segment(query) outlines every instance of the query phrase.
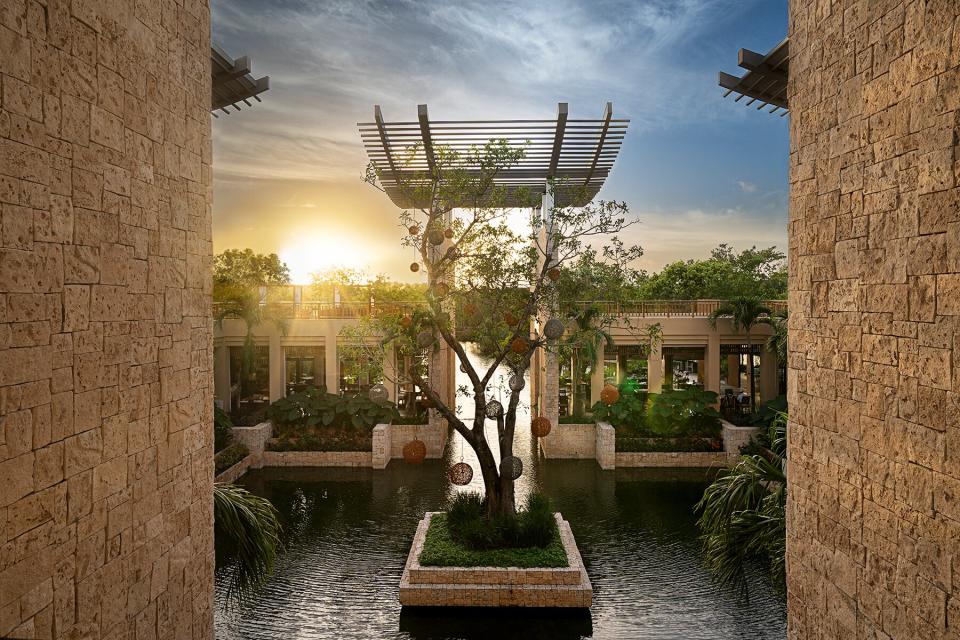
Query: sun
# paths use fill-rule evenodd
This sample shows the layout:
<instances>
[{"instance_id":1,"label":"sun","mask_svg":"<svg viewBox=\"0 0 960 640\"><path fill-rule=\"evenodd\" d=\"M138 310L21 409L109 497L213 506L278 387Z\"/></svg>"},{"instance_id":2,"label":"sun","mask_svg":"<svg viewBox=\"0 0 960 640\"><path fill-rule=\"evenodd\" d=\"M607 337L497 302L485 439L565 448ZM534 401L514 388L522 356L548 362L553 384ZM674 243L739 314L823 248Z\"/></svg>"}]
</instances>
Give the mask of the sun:
<instances>
[{"instance_id":1,"label":"sun","mask_svg":"<svg viewBox=\"0 0 960 640\"><path fill-rule=\"evenodd\" d=\"M333 267L344 267L361 270L366 267L362 246L354 240L337 234L313 234L305 237L301 236L288 242L278 253L281 260L287 264L290 270L291 282L295 284L308 284L312 282L312 274L325 271Z\"/></svg>"}]
</instances>

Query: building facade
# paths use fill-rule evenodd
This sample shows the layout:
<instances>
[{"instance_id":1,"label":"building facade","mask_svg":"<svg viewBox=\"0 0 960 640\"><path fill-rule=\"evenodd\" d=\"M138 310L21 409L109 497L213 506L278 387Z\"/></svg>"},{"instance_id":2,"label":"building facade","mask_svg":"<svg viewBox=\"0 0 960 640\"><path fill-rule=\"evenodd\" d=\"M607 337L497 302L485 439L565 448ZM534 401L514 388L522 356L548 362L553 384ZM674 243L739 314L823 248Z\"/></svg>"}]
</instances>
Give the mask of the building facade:
<instances>
[{"instance_id":1,"label":"building facade","mask_svg":"<svg viewBox=\"0 0 960 640\"><path fill-rule=\"evenodd\" d=\"M0 10L0 338L0 636L19 638L212 638L213 572L212 330L210 324L211 265L210 18L206 1L184 0L174 3L5 0Z\"/></svg>"},{"instance_id":2,"label":"building facade","mask_svg":"<svg viewBox=\"0 0 960 640\"><path fill-rule=\"evenodd\" d=\"M960 329L960 199L957 136L960 125L960 4L949 0L795 0L790 3L790 205L789 240L790 277L788 585L789 633L790 638L960 638L960 385L955 345Z\"/></svg>"}]
</instances>

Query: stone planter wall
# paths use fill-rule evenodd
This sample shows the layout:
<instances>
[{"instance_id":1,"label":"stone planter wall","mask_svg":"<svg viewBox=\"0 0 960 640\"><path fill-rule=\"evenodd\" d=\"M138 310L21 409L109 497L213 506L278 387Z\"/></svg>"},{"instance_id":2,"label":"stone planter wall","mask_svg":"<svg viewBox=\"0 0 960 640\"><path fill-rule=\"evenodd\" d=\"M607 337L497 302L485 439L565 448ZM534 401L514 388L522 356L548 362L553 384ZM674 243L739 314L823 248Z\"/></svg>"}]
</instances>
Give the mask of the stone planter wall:
<instances>
[{"instance_id":1,"label":"stone planter wall","mask_svg":"<svg viewBox=\"0 0 960 640\"><path fill-rule=\"evenodd\" d=\"M246 457L225 470L215 477L215 482L220 483L232 483L242 476L251 468L259 468L262 463L261 454L248 454Z\"/></svg>"},{"instance_id":2,"label":"stone planter wall","mask_svg":"<svg viewBox=\"0 0 960 640\"><path fill-rule=\"evenodd\" d=\"M428 459L437 459L442 457L449 435L449 428L445 420L437 421L432 424L412 425L399 425L393 424L389 425L390 457L394 459L403 458L402 449L406 444L416 438L424 442L426 446Z\"/></svg>"},{"instance_id":3,"label":"stone planter wall","mask_svg":"<svg viewBox=\"0 0 960 640\"><path fill-rule=\"evenodd\" d=\"M736 426L722 419L724 451L731 456L735 458L740 455L740 447L745 445L749 442L751 438L759 434L763 429L759 427L752 427Z\"/></svg>"},{"instance_id":4,"label":"stone planter wall","mask_svg":"<svg viewBox=\"0 0 960 640\"><path fill-rule=\"evenodd\" d=\"M540 450L545 458L552 459L594 459L596 455L596 425L591 423L587 424L561 424L555 425L547 436L539 439Z\"/></svg>"},{"instance_id":5,"label":"stone planter wall","mask_svg":"<svg viewBox=\"0 0 960 640\"><path fill-rule=\"evenodd\" d=\"M620 468L641 467L703 467L707 468L727 466L730 458L726 452L616 452L615 457L615 466Z\"/></svg>"},{"instance_id":6,"label":"stone planter wall","mask_svg":"<svg viewBox=\"0 0 960 640\"><path fill-rule=\"evenodd\" d=\"M368 451L264 451L262 458L262 467L373 467L373 453Z\"/></svg>"},{"instance_id":7,"label":"stone planter wall","mask_svg":"<svg viewBox=\"0 0 960 640\"><path fill-rule=\"evenodd\" d=\"M596 423L595 432L595 441L596 459L602 470L611 470L615 468L616 464L615 439L615 429L608 423L604 422Z\"/></svg>"}]
</instances>

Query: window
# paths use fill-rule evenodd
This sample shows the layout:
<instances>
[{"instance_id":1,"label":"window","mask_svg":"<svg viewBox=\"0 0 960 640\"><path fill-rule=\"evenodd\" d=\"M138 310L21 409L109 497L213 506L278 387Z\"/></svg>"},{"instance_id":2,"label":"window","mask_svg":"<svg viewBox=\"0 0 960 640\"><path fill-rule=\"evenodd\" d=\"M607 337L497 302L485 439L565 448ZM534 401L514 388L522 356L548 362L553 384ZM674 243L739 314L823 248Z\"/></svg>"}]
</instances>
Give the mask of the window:
<instances>
[{"instance_id":1,"label":"window","mask_svg":"<svg viewBox=\"0 0 960 640\"><path fill-rule=\"evenodd\" d=\"M340 356L339 361L339 388L341 393L348 394L354 394L368 391L373 384L381 383L383 380L381 375L370 373L375 368L371 359L364 356L352 356Z\"/></svg>"},{"instance_id":2,"label":"window","mask_svg":"<svg viewBox=\"0 0 960 640\"><path fill-rule=\"evenodd\" d=\"M245 347L239 346L229 346L230 364L231 405L234 415L238 418L255 414L264 409L269 403L269 347L257 345L248 353Z\"/></svg>"},{"instance_id":3,"label":"window","mask_svg":"<svg viewBox=\"0 0 960 640\"><path fill-rule=\"evenodd\" d=\"M307 346L289 346L284 349L285 359L285 391L287 395L303 390L309 387L325 387L325 347Z\"/></svg>"}]
</instances>

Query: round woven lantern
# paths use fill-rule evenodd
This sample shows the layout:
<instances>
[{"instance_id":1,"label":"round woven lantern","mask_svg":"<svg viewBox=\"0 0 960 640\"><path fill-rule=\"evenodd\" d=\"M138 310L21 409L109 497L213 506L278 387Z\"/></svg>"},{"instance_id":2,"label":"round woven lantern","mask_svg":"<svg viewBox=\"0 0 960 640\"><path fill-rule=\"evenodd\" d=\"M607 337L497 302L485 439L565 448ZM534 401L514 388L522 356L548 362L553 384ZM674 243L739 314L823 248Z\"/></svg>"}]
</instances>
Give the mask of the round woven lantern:
<instances>
[{"instance_id":1,"label":"round woven lantern","mask_svg":"<svg viewBox=\"0 0 960 640\"><path fill-rule=\"evenodd\" d=\"M415 235L419 233L419 228L417 225L413 225L408 228L409 235Z\"/></svg>"},{"instance_id":2,"label":"round woven lantern","mask_svg":"<svg viewBox=\"0 0 960 640\"><path fill-rule=\"evenodd\" d=\"M553 340L560 338L563 334L565 330L563 322L557 318L551 318L544 324L544 334L548 339Z\"/></svg>"},{"instance_id":3,"label":"round woven lantern","mask_svg":"<svg viewBox=\"0 0 960 640\"><path fill-rule=\"evenodd\" d=\"M475 315L478 311L477 305L467 302L469 303L464 304L463 309L466 314L470 316Z\"/></svg>"},{"instance_id":4,"label":"round woven lantern","mask_svg":"<svg viewBox=\"0 0 960 640\"><path fill-rule=\"evenodd\" d=\"M428 233L428 238L429 242L433 245L441 245L445 239L443 231L437 229L433 229Z\"/></svg>"},{"instance_id":5,"label":"round woven lantern","mask_svg":"<svg viewBox=\"0 0 960 640\"><path fill-rule=\"evenodd\" d=\"M373 402L380 403L386 402L389 398L389 393L386 387L382 384L375 384L368 390L368 396Z\"/></svg>"},{"instance_id":6,"label":"round woven lantern","mask_svg":"<svg viewBox=\"0 0 960 640\"><path fill-rule=\"evenodd\" d=\"M549 419L542 416L534 418L531 422L531 433L536 437L544 437L548 435L552 429L552 425Z\"/></svg>"},{"instance_id":7,"label":"round woven lantern","mask_svg":"<svg viewBox=\"0 0 960 640\"><path fill-rule=\"evenodd\" d=\"M515 315L510 312L508 312L503 315L503 319L506 324L510 326L517 325L518 321Z\"/></svg>"},{"instance_id":8,"label":"round woven lantern","mask_svg":"<svg viewBox=\"0 0 960 640\"><path fill-rule=\"evenodd\" d=\"M434 288L434 292L437 297L442 298L446 297L450 292L450 288L448 284L444 282L441 282L436 284Z\"/></svg>"},{"instance_id":9,"label":"round woven lantern","mask_svg":"<svg viewBox=\"0 0 960 640\"><path fill-rule=\"evenodd\" d=\"M418 439L415 439L405 444L402 450L402 454L405 461L410 464L421 464L426 457L426 446L424 442Z\"/></svg>"},{"instance_id":10,"label":"round woven lantern","mask_svg":"<svg viewBox=\"0 0 960 640\"><path fill-rule=\"evenodd\" d=\"M617 387L611 384L607 384L601 392L601 401L608 406L616 403L619 398L619 391Z\"/></svg>"},{"instance_id":11,"label":"round woven lantern","mask_svg":"<svg viewBox=\"0 0 960 640\"><path fill-rule=\"evenodd\" d=\"M448 228L444 230L444 237L448 239L452 239L454 236L454 232L452 228Z\"/></svg>"},{"instance_id":12,"label":"round woven lantern","mask_svg":"<svg viewBox=\"0 0 960 640\"><path fill-rule=\"evenodd\" d=\"M509 477L514 480L518 479L522 475L523 467L523 463L517 456L507 456L501 460L500 467L500 471L501 475Z\"/></svg>"},{"instance_id":13,"label":"round woven lantern","mask_svg":"<svg viewBox=\"0 0 960 640\"><path fill-rule=\"evenodd\" d=\"M509 387L511 391L518 392L522 390L525 385L525 381L523 376L519 374L515 374L510 377L509 383Z\"/></svg>"},{"instance_id":14,"label":"round woven lantern","mask_svg":"<svg viewBox=\"0 0 960 640\"><path fill-rule=\"evenodd\" d=\"M415 262L410 264L410 270L413 272L418 272L420 268L420 264Z\"/></svg>"},{"instance_id":15,"label":"round woven lantern","mask_svg":"<svg viewBox=\"0 0 960 640\"><path fill-rule=\"evenodd\" d=\"M459 250L455 247L449 247L446 252L446 258L453 260L458 258L460 254Z\"/></svg>"},{"instance_id":16,"label":"round woven lantern","mask_svg":"<svg viewBox=\"0 0 960 640\"><path fill-rule=\"evenodd\" d=\"M503 406L499 401L495 400L490 400L486 405L485 409L485 413L488 418L492 419L496 419L503 415Z\"/></svg>"},{"instance_id":17,"label":"round woven lantern","mask_svg":"<svg viewBox=\"0 0 960 640\"><path fill-rule=\"evenodd\" d=\"M465 486L469 484L473 477L473 471L471 466L464 462L458 462L450 467L447 473L448 480L454 485Z\"/></svg>"},{"instance_id":18,"label":"round woven lantern","mask_svg":"<svg viewBox=\"0 0 960 640\"><path fill-rule=\"evenodd\" d=\"M558 281L561 277L561 271L557 268L551 268L547 273L548 277L554 282Z\"/></svg>"},{"instance_id":19,"label":"round woven lantern","mask_svg":"<svg viewBox=\"0 0 960 640\"><path fill-rule=\"evenodd\" d=\"M513 352L517 354L525 354L529 349L529 342L525 339L520 337L516 337L511 343L510 347Z\"/></svg>"},{"instance_id":20,"label":"round woven lantern","mask_svg":"<svg viewBox=\"0 0 960 640\"><path fill-rule=\"evenodd\" d=\"M433 334L429 331L421 331L417 336L417 344L419 348L425 349L431 346L434 342L434 338Z\"/></svg>"}]
</instances>

